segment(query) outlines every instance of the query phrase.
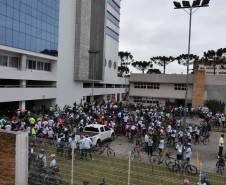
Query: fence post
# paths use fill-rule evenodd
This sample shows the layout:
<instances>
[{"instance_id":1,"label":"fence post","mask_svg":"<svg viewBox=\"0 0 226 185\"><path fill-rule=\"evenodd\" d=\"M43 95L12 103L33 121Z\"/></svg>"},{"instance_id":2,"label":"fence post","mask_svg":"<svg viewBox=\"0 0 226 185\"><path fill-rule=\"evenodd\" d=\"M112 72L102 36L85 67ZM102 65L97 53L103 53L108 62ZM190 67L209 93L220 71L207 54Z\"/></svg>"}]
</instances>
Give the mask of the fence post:
<instances>
[{"instance_id":1,"label":"fence post","mask_svg":"<svg viewBox=\"0 0 226 185\"><path fill-rule=\"evenodd\" d=\"M129 156L128 165L128 185L130 185L130 181L131 169L131 152L129 152Z\"/></svg>"},{"instance_id":2,"label":"fence post","mask_svg":"<svg viewBox=\"0 0 226 185\"><path fill-rule=\"evenodd\" d=\"M71 144L72 150L72 155L71 168L71 185L75 184L74 183L74 150L75 146L73 145L75 144L72 140L72 146Z\"/></svg>"}]
</instances>

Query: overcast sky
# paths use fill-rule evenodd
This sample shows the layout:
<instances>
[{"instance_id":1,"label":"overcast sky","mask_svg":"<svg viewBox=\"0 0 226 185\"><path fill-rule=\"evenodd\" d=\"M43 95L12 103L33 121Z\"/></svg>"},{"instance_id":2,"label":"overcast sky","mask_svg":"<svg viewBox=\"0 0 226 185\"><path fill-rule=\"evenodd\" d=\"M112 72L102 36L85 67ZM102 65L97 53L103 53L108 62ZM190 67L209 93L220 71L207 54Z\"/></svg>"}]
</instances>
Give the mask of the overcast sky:
<instances>
[{"instance_id":1,"label":"overcast sky","mask_svg":"<svg viewBox=\"0 0 226 185\"><path fill-rule=\"evenodd\" d=\"M131 52L136 60L149 60L150 57L162 55L169 56L169 55L176 56L183 53L187 53L188 33L189 16L182 10L174 10L173 0L122 0L121 5L120 41L120 50ZM198 55L202 55L203 51L210 49L217 49L222 47L226 47L226 0L211 0L209 8L201 8L193 15L192 30L191 52ZM185 71L183 66L179 66L175 63L168 66L166 71L169 73L180 73Z\"/></svg>"}]
</instances>

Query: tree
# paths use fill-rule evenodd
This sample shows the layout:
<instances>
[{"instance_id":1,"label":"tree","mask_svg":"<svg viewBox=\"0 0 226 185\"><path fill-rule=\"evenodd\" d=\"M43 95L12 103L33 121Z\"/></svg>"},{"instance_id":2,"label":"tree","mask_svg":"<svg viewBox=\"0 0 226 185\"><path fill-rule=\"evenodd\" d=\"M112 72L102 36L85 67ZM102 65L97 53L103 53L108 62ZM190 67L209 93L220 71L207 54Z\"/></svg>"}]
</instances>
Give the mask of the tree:
<instances>
[{"instance_id":1,"label":"tree","mask_svg":"<svg viewBox=\"0 0 226 185\"><path fill-rule=\"evenodd\" d=\"M199 62L200 64L209 65L213 65L214 71L214 76L216 73L216 65L222 64L226 63L226 58L225 56L226 52L226 48L221 48L215 51L213 50L209 50L206 52L204 52L203 56Z\"/></svg>"},{"instance_id":2,"label":"tree","mask_svg":"<svg viewBox=\"0 0 226 185\"><path fill-rule=\"evenodd\" d=\"M133 59L133 55L129 52L125 51L124 53L124 51L120 51L118 54L120 61L120 66L118 68L118 76L122 76L121 77L129 74L129 72L130 72L128 67L131 63L131 62L135 61Z\"/></svg>"},{"instance_id":3,"label":"tree","mask_svg":"<svg viewBox=\"0 0 226 185\"><path fill-rule=\"evenodd\" d=\"M170 63L174 61L174 58L171 56L168 57L164 56L156 56L158 57L154 57L150 58L151 61L158 65L163 67L163 72L165 75L166 70L166 66Z\"/></svg>"},{"instance_id":4,"label":"tree","mask_svg":"<svg viewBox=\"0 0 226 185\"><path fill-rule=\"evenodd\" d=\"M143 75L145 71L146 70L153 67L153 64L149 61L135 61L137 62L133 62L132 65L133 66L139 70L142 71Z\"/></svg>"},{"instance_id":5,"label":"tree","mask_svg":"<svg viewBox=\"0 0 226 185\"><path fill-rule=\"evenodd\" d=\"M187 64L188 58L188 54L182 54L180 55L174 59L178 61L178 64L186 66ZM198 62L199 64L199 56L192 54L190 54L189 57L189 65L193 65L191 64L196 65Z\"/></svg>"},{"instance_id":6,"label":"tree","mask_svg":"<svg viewBox=\"0 0 226 185\"><path fill-rule=\"evenodd\" d=\"M148 69L147 74L161 74L161 71L158 69Z\"/></svg>"}]
</instances>

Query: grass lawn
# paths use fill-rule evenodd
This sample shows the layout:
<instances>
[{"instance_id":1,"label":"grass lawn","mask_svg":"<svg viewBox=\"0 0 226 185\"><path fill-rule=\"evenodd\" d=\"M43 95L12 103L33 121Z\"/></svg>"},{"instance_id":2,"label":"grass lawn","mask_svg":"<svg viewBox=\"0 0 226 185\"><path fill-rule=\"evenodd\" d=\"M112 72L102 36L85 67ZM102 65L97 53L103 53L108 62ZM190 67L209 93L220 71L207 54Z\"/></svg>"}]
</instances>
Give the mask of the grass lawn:
<instances>
[{"instance_id":1,"label":"grass lawn","mask_svg":"<svg viewBox=\"0 0 226 185\"><path fill-rule=\"evenodd\" d=\"M104 177L107 185L128 185L128 160L115 158L111 158L100 156L94 155L94 160L82 161L76 158L74 166L74 185L82 185L82 181L89 181L93 185L97 185L100 181L101 177ZM169 171L169 170L162 166L141 163L141 162L136 161L131 163L131 185L181 185L183 181L183 175L174 173ZM70 172L71 167L71 163L67 160L63 161L58 161L63 181L65 185L70 184L71 170ZM208 174L208 178L211 185L226 185L226 177L219 176ZM195 176L188 176L192 183L197 183L199 177Z\"/></svg>"},{"instance_id":2,"label":"grass lawn","mask_svg":"<svg viewBox=\"0 0 226 185\"><path fill-rule=\"evenodd\" d=\"M104 177L107 185L128 185L128 159L118 158L118 156L114 157L107 157L102 155L94 154L94 160L79 160L79 155L78 151L75 155L74 166L74 185L82 185L84 181L89 181L91 185L99 185L100 179ZM152 164L147 164L137 161L133 161L131 164L131 177L130 184L133 185L183 185L183 174L177 174L168 170L166 167ZM63 183L62 185L70 185L71 179L71 160L65 157L61 157L57 156L57 166L59 167L61 179L62 179ZM219 176L212 174L207 174L210 185L226 185L226 176ZM56 153L56 147L47 143L41 146L37 146L37 148L44 148L47 156L50 156L51 153ZM194 184L198 182L198 176L189 176L190 181ZM48 165L51 158L47 157Z\"/></svg>"}]
</instances>

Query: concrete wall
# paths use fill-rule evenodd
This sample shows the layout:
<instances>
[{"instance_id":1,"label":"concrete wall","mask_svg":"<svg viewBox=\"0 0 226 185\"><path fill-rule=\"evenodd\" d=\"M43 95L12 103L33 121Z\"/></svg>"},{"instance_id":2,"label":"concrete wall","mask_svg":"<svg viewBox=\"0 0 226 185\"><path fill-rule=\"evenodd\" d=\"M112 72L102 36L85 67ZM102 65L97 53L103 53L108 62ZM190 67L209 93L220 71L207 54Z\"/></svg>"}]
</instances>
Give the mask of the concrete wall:
<instances>
[{"instance_id":1,"label":"concrete wall","mask_svg":"<svg viewBox=\"0 0 226 185\"><path fill-rule=\"evenodd\" d=\"M105 31L105 19L106 1L104 0L91 0L91 20L90 39L90 49L98 51L98 53L94 54L90 53L89 64L89 79L102 80L103 80L103 71L105 54L104 53Z\"/></svg>"},{"instance_id":2,"label":"concrete wall","mask_svg":"<svg viewBox=\"0 0 226 185\"><path fill-rule=\"evenodd\" d=\"M68 22L64 22L65 17L69 15L66 15L66 13L70 14L70 20L71 21L70 25L71 33L68 33L67 37L71 37L74 40L70 40L70 45L73 44L74 54L74 79L77 80L88 80L89 78L89 55L90 43L91 11L91 1L89 0L78 0L73 2L70 0L62 2L61 1L60 14L60 37L65 37L67 36L61 35L65 33L63 32L66 31L64 26L68 26ZM66 8L70 3L72 7L67 7L72 11L69 13L70 12L65 12L67 8ZM65 43L61 43L61 38L60 39L60 45L64 44ZM61 19L63 19L62 21L61 23ZM66 43L67 39L65 42ZM59 50L60 52L60 47Z\"/></svg>"},{"instance_id":3,"label":"concrete wall","mask_svg":"<svg viewBox=\"0 0 226 185\"><path fill-rule=\"evenodd\" d=\"M16 167L15 165L16 171L16 177L15 184L18 185L27 185L28 183L28 149L29 151L28 144L28 133L26 132L18 132L16 136Z\"/></svg>"}]
</instances>

